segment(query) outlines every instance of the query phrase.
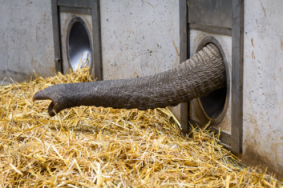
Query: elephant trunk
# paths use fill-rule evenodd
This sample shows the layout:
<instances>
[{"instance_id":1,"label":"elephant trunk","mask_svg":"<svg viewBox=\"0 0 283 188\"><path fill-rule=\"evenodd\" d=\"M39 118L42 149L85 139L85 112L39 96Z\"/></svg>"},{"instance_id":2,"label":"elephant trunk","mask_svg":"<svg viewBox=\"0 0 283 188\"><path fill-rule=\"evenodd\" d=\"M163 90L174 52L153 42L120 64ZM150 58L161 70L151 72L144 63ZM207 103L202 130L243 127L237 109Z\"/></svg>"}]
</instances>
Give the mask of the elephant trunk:
<instances>
[{"instance_id":1,"label":"elephant trunk","mask_svg":"<svg viewBox=\"0 0 283 188\"><path fill-rule=\"evenodd\" d=\"M226 86L226 79L225 66L223 60L219 51L215 45L209 44L189 59L173 69L157 74L150 76L131 79L126 79L102 81L82 83L66 84L61 84L49 87L35 94L33 99L49 99L53 100L49 110L49 115L54 115L53 110L57 113L63 109L81 105L90 106L96 106L131 109L136 108L141 110L157 108L158 107L174 106L180 103L188 102L195 98L204 96L213 91L222 88Z\"/></svg>"}]
</instances>

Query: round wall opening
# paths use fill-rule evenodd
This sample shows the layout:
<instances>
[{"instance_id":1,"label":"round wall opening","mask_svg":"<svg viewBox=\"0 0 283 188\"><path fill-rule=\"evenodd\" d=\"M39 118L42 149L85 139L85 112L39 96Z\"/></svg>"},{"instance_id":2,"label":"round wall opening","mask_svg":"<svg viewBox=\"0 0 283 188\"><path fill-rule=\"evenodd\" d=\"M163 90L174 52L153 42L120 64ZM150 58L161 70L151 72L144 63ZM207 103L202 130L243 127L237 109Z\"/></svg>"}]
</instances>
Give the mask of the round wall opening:
<instances>
[{"instance_id":1,"label":"round wall opening","mask_svg":"<svg viewBox=\"0 0 283 188\"><path fill-rule=\"evenodd\" d=\"M202 48L211 43L215 45L217 47L221 54L225 65L226 73L226 87L216 90L212 92L208 95L207 96L198 98L198 104L202 110L204 115L206 116L206 119L211 120L211 124L217 125L217 124L221 123L224 118L228 108L230 96L230 78L228 62L224 51L221 45L214 37L210 36L208 36L203 39L200 43L197 49L197 52L201 50Z\"/></svg>"},{"instance_id":2,"label":"round wall opening","mask_svg":"<svg viewBox=\"0 0 283 188\"><path fill-rule=\"evenodd\" d=\"M227 91L227 87L225 87L220 89L219 89L212 92L207 96L203 97L200 97L200 102L206 114L209 118L217 119L220 116L224 109L226 98Z\"/></svg>"},{"instance_id":3,"label":"round wall opening","mask_svg":"<svg viewBox=\"0 0 283 188\"><path fill-rule=\"evenodd\" d=\"M82 19L76 17L71 20L68 28L67 43L67 50L69 65L72 69L74 71L75 71L79 68L92 65L91 64L91 43L89 31L85 23Z\"/></svg>"}]
</instances>

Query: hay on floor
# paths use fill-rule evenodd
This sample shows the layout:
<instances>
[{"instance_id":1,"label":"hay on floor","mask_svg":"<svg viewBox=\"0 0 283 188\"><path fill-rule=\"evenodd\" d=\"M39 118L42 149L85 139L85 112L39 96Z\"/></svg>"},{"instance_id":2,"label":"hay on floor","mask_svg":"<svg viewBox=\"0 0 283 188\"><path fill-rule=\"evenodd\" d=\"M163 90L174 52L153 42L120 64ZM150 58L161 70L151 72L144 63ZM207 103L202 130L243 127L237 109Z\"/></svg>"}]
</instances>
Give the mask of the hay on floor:
<instances>
[{"instance_id":1,"label":"hay on floor","mask_svg":"<svg viewBox=\"0 0 283 188\"><path fill-rule=\"evenodd\" d=\"M78 71L64 76L60 73L56 76L44 79L40 77L28 83L16 83L0 87L0 187L145 187L283 187L280 182L266 173L254 168L244 168L240 166L239 160L219 144L218 136L206 129L193 128L189 138L181 135L179 124L176 119L168 109L159 109L143 111L133 110L115 110L110 108L92 107L78 107L64 110L54 117L50 118L46 111L50 101L32 101L33 94L38 91L54 84L93 81L87 68L83 68Z\"/></svg>"}]
</instances>

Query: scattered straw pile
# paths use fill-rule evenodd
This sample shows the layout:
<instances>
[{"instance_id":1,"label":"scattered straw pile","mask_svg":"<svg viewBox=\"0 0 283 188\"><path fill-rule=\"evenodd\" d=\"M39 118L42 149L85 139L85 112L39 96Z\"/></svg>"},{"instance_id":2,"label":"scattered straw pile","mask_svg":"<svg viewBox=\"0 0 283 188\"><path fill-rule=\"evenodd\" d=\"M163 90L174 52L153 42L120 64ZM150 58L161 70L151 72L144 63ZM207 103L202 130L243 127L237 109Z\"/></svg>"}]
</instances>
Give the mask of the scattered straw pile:
<instances>
[{"instance_id":1,"label":"scattered straw pile","mask_svg":"<svg viewBox=\"0 0 283 188\"><path fill-rule=\"evenodd\" d=\"M193 129L190 139L181 136L178 124L170 112L166 109L158 109L145 111L131 110L114 110L110 108L82 107L65 110L51 119L47 113L47 108L50 101L33 102L32 97L35 92L51 85L59 83L81 82L92 81L87 68L83 68L79 71L65 76L58 74L57 76L45 79L39 78L29 83L13 84L0 87L0 187L145 187L231 187L235 186L246 187L281 187L280 182L270 176L255 169L249 168L244 169L239 166L238 159L220 146L216 136L204 129Z\"/></svg>"}]
</instances>

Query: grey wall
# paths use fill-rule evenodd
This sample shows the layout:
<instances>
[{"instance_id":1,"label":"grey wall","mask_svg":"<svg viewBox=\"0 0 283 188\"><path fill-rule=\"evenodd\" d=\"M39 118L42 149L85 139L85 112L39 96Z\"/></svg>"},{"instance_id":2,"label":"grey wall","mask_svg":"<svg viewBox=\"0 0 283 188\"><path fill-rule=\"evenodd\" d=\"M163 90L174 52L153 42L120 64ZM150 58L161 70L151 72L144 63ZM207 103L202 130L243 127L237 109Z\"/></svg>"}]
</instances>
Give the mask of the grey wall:
<instances>
[{"instance_id":1,"label":"grey wall","mask_svg":"<svg viewBox=\"0 0 283 188\"><path fill-rule=\"evenodd\" d=\"M179 57L178 53L179 43L179 11L178 0L165 0L157 1L135 0L124 0L122 1L101 1L101 16L103 59L103 67L104 79L131 78L139 76L143 76L152 74L169 69L178 64L179 64ZM176 45L177 50L175 49L174 44Z\"/></svg>"},{"instance_id":2,"label":"grey wall","mask_svg":"<svg viewBox=\"0 0 283 188\"><path fill-rule=\"evenodd\" d=\"M167 70L179 64L179 0L165 0L155 1L137 0L109 1L100 1L101 7L101 22L102 44L103 72L103 79L107 80L112 79L132 78L154 74L163 71ZM171 109L178 119L180 118L180 111L179 107L171 108Z\"/></svg>"},{"instance_id":3,"label":"grey wall","mask_svg":"<svg viewBox=\"0 0 283 188\"><path fill-rule=\"evenodd\" d=\"M6 76L8 81L12 81L7 77L11 77L16 81L29 80L33 74L33 70L40 75L45 76L49 76L55 74L53 43L53 35L51 13L51 6L49 0L0 0L0 15L1 19L0 30L0 76L1 82Z\"/></svg>"},{"instance_id":4,"label":"grey wall","mask_svg":"<svg viewBox=\"0 0 283 188\"><path fill-rule=\"evenodd\" d=\"M283 1L273 1L263 0L259 1L247 0L245 3L245 17L244 52L244 126L243 130L244 142L244 147L243 159L246 163L255 165L262 164L263 167L267 167L277 173L283 178L283 93L283 15Z\"/></svg>"}]
</instances>

